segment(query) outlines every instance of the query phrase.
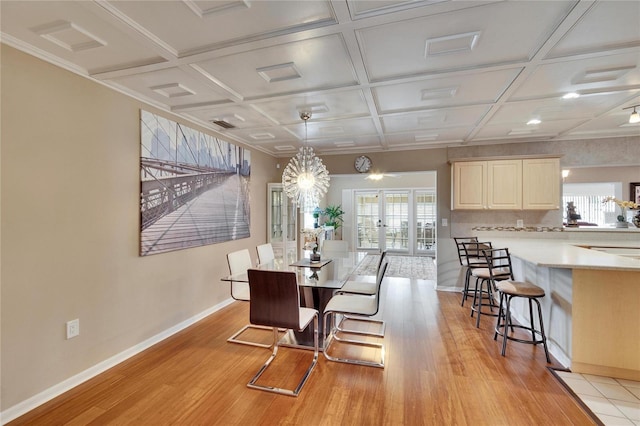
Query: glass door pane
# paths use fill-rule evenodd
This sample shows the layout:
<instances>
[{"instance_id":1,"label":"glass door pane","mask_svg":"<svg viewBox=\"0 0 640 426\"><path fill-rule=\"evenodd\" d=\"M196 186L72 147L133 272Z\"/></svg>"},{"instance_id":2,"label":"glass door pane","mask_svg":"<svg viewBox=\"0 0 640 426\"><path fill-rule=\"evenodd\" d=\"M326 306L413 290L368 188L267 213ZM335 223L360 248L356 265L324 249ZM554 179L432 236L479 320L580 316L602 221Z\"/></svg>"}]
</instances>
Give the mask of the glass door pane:
<instances>
[{"instance_id":1,"label":"glass door pane","mask_svg":"<svg viewBox=\"0 0 640 426\"><path fill-rule=\"evenodd\" d=\"M382 230L384 234L384 246L380 249L406 253L409 251L408 225L409 221L409 191L383 191L384 195L384 215L382 218Z\"/></svg>"},{"instance_id":2,"label":"glass door pane","mask_svg":"<svg viewBox=\"0 0 640 426\"><path fill-rule=\"evenodd\" d=\"M435 252L436 236L436 218L437 208L435 191L416 191L415 196L416 216L416 226L415 230L416 236L416 248L418 252Z\"/></svg>"},{"instance_id":3,"label":"glass door pane","mask_svg":"<svg viewBox=\"0 0 640 426\"><path fill-rule=\"evenodd\" d=\"M380 215L378 191L373 192L357 191L355 197L355 217L357 234L356 239L356 245L358 250L375 249L379 249L379 231Z\"/></svg>"},{"instance_id":4,"label":"glass door pane","mask_svg":"<svg viewBox=\"0 0 640 426\"><path fill-rule=\"evenodd\" d=\"M272 244L276 257L285 259L292 262L297 260L297 210L290 199L283 191L282 184L276 183L268 183L268 222L267 227L268 237L268 241Z\"/></svg>"},{"instance_id":5,"label":"glass door pane","mask_svg":"<svg viewBox=\"0 0 640 426\"><path fill-rule=\"evenodd\" d=\"M270 242L283 242L283 219L282 204L283 192L282 188L273 188L273 187L269 189L270 191L270 225L269 229L270 235Z\"/></svg>"}]
</instances>

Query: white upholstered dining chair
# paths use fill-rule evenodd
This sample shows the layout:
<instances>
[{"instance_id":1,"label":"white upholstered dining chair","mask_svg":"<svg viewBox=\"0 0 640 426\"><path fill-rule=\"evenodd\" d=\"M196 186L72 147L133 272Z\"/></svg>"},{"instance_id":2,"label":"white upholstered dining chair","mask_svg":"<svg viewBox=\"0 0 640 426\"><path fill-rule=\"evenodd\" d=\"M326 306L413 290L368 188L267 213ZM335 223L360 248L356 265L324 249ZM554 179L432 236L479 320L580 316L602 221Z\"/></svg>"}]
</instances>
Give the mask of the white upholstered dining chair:
<instances>
[{"instance_id":1,"label":"white upholstered dining chair","mask_svg":"<svg viewBox=\"0 0 640 426\"><path fill-rule=\"evenodd\" d=\"M343 240L324 240L321 249L321 253L323 256L327 256L331 253L339 254L344 253L348 253L349 247L347 241Z\"/></svg>"},{"instance_id":2,"label":"white upholstered dining chair","mask_svg":"<svg viewBox=\"0 0 640 426\"><path fill-rule=\"evenodd\" d=\"M339 336L343 334L352 334L378 338L384 338L384 321L370 318L378 313L380 304L380 289L388 265L388 261L383 261L380 272L377 277L377 292L372 296L349 294L338 294L332 297L324 309L323 322L324 333L328 333L324 341L323 351L326 358L331 361L384 368L385 349L384 344L365 340L349 339ZM380 361L373 361L332 355L331 345L335 342L369 347L380 350ZM352 330L341 332L337 327L337 319L338 315L357 317L357 321L367 322L373 324L381 325L383 329L379 332L359 331Z\"/></svg>"},{"instance_id":3,"label":"white upholstered dining chair","mask_svg":"<svg viewBox=\"0 0 640 426\"><path fill-rule=\"evenodd\" d=\"M264 264L275 260L275 256L272 244L270 243L266 243L257 246L258 260L260 264Z\"/></svg>"},{"instance_id":4,"label":"white upholstered dining chair","mask_svg":"<svg viewBox=\"0 0 640 426\"><path fill-rule=\"evenodd\" d=\"M244 249L229 253L228 252L227 257L230 273L232 275L242 274L247 272L252 266L251 257L248 249ZM239 338L248 328L266 329L270 331L269 327L254 326L250 324L247 324L227 339L228 342L268 348L272 345L252 341ZM246 302L250 302L250 292L248 282L231 281L231 297L236 300Z\"/></svg>"}]
</instances>

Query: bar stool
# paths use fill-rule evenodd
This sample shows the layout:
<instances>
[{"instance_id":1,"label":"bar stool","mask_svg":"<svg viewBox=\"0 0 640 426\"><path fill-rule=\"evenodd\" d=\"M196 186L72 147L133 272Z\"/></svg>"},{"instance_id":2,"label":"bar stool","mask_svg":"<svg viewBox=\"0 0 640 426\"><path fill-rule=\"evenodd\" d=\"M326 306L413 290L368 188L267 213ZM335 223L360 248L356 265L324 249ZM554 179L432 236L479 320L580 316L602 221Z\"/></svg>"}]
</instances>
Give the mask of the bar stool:
<instances>
[{"instance_id":1,"label":"bar stool","mask_svg":"<svg viewBox=\"0 0 640 426\"><path fill-rule=\"evenodd\" d=\"M507 340L534 345L543 344L547 363L551 362L548 350L544 329L542 312L540 303L538 299L545 296L545 290L529 282L514 281L512 277L511 280L506 280L500 281L495 284L497 289L500 294L500 300L499 313L505 306L504 315L498 315L494 336L495 341L498 335L503 336L501 356L505 356ZM529 310L529 325L513 324L510 313L511 302L514 297L524 298L528 300ZM531 339L524 339L513 336L514 328L522 329L531 333ZM533 313L533 301L537 305L539 329L536 329ZM503 249L506 253L505 255L508 259L508 267L511 272L511 261L508 249ZM509 335L508 328L511 328L511 335ZM504 317L504 323L501 321Z\"/></svg>"},{"instance_id":2,"label":"bar stool","mask_svg":"<svg viewBox=\"0 0 640 426\"><path fill-rule=\"evenodd\" d=\"M471 270L468 265L467 258L463 244L469 242L478 242L477 237L453 237L456 244L459 260L461 267L465 268L465 279L464 286L462 292L462 297L461 306L463 306L466 299L472 295L469 289L469 282L471 274Z\"/></svg>"},{"instance_id":3,"label":"bar stool","mask_svg":"<svg viewBox=\"0 0 640 426\"><path fill-rule=\"evenodd\" d=\"M476 323L476 327L479 327L481 315L499 316L501 312L495 313L493 308L498 308L494 295L496 282L513 278L512 272L509 264L510 260L505 254L505 249L496 249L490 248L491 243L465 243L465 249L471 250L471 253L480 252L483 260L477 264L485 267L476 267L471 269L471 274L476 280L475 290L471 312L471 318L477 311ZM489 307L489 312L483 311L482 307ZM489 248L481 247L488 244ZM486 299L487 303L482 302Z\"/></svg>"}]
</instances>

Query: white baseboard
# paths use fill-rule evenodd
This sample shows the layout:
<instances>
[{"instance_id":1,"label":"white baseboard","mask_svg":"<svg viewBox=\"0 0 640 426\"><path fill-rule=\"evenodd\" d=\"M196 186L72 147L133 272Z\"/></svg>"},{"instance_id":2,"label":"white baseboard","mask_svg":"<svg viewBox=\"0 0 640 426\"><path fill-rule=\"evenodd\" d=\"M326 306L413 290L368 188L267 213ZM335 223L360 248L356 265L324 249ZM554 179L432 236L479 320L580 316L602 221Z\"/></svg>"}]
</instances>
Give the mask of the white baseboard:
<instances>
[{"instance_id":1,"label":"white baseboard","mask_svg":"<svg viewBox=\"0 0 640 426\"><path fill-rule=\"evenodd\" d=\"M0 413L0 424L3 425L19 417L71 389L145 350L159 342L188 327L217 311L232 303L233 299L230 298L162 332L79 373L5 410Z\"/></svg>"}]
</instances>

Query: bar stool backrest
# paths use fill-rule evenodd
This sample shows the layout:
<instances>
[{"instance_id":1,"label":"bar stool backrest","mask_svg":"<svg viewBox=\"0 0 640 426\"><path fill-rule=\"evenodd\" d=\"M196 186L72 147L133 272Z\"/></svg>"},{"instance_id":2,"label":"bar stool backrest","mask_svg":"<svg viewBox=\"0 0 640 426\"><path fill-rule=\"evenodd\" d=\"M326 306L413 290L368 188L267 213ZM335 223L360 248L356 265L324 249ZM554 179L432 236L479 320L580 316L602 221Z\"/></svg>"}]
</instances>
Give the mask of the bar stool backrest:
<instances>
[{"instance_id":1,"label":"bar stool backrest","mask_svg":"<svg viewBox=\"0 0 640 426\"><path fill-rule=\"evenodd\" d=\"M463 265L467 266L471 268L478 267L486 267L486 261L482 251L488 249L492 249L492 242L481 242L475 241L473 242L462 242L464 253L462 259Z\"/></svg>"},{"instance_id":2,"label":"bar stool backrest","mask_svg":"<svg viewBox=\"0 0 640 426\"><path fill-rule=\"evenodd\" d=\"M492 248L490 249L482 249L482 254L487 267L489 271L489 276L492 281L509 279L514 281L514 277L512 268L512 264L508 248Z\"/></svg>"},{"instance_id":3,"label":"bar stool backrest","mask_svg":"<svg viewBox=\"0 0 640 426\"><path fill-rule=\"evenodd\" d=\"M477 237L454 237L454 240L456 244L459 260L461 266L466 266L466 265L463 260L465 256L464 243L471 242L476 242L478 241Z\"/></svg>"}]
</instances>

